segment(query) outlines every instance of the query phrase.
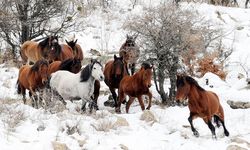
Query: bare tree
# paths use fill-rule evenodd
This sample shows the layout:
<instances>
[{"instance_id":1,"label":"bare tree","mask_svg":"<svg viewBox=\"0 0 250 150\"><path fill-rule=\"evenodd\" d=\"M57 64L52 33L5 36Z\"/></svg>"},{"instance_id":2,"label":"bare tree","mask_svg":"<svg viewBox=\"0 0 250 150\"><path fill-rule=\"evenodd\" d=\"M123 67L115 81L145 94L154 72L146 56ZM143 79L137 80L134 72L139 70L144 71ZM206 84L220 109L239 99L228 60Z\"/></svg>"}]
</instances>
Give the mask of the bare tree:
<instances>
[{"instance_id":1,"label":"bare tree","mask_svg":"<svg viewBox=\"0 0 250 150\"><path fill-rule=\"evenodd\" d=\"M126 25L128 29L140 34L142 45L144 50L142 54L146 60L151 61L155 66L154 75L155 73L154 80L156 85L156 89L160 95L163 103L171 105L175 103L174 100L176 85L176 76L179 63L179 58L180 52L188 50L190 46L191 42L188 41L189 36L194 28L195 22L193 22L195 15L187 10L183 10L179 9L173 4L167 4L167 3L155 8L148 8L142 16L137 16L131 19ZM165 91L164 86L164 82L167 76L170 80L170 86L168 95Z\"/></svg>"},{"instance_id":2,"label":"bare tree","mask_svg":"<svg viewBox=\"0 0 250 150\"><path fill-rule=\"evenodd\" d=\"M24 42L27 40L30 40L42 35L55 34L62 32L67 28L74 24L72 17L76 14L69 14L68 6L65 1L49 0L2 0L0 6L0 38L4 39L7 44L11 46L12 52L15 56L17 48Z\"/></svg>"}]
</instances>

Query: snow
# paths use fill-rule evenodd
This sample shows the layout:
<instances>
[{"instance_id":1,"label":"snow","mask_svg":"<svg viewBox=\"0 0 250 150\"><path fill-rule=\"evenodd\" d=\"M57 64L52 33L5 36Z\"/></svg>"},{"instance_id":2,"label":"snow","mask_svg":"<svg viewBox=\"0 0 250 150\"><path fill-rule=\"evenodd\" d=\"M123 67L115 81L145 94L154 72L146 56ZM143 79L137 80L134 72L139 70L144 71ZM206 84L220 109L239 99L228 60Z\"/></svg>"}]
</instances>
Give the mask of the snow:
<instances>
[{"instance_id":1,"label":"snow","mask_svg":"<svg viewBox=\"0 0 250 150\"><path fill-rule=\"evenodd\" d=\"M73 102L67 101L67 106L64 110L53 113L42 108L35 109L28 105L24 105L21 99L21 96L16 94L16 80L18 76L18 68L10 67L6 67L4 63L0 65L0 146L2 150L11 150L15 149L24 150L30 149L43 150L53 149L52 142L57 141L61 143L65 143L69 149L76 150L84 149L107 150L113 149L148 150L155 149L164 150L168 149L191 150L226 149L229 145L236 144L245 148L250 149L246 144L232 143L231 140L238 137L250 143L250 109L231 109L227 103L227 100L250 102L250 93L247 87L246 76L244 71L237 62L242 62L246 68L250 69L250 61L247 60L250 53L248 49L250 40L250 9L234 8L229 8L205 4L181 3L182 7L188 7L197 11L200 15L204 15L208 19L214 24L229 33L223 40L223 44L230 46L235 36L235 41L233 46L235 50L228 60L228 75L225 81L222 80L217 76L211 73L207 73L201 78L195 78L203 88L216 92L224 109L226 126L230 134L229 138L224 136L222 127L216 128L217 140L212 139L211 133L209 129L202 119L198 119L194 120L194 125L200 133L200 138L194 137L187 119L189 115L189 111L187 107L166 107L153 103L150 111L155 115L156 122L146 122L140 119L141 115L143 114L137 101L133 103L127 115L123 104L121 108L122 114L116 114L113 108L106 107L102 104L108 99L108 95L100 95L98 102L100 110L90 114L87 113L83 114L78 110L81 106L81 102ZM88 52L91 48L102 50L103 54L110 51L117 51L125 38L126 32L122 27L123 23L129 15L138 14L142 12L145 5L156 5L156 3L162 1L141 0L137 6L133 10L131 5L122 1L115 0L117 7L113 10L112 14L105 14L98 10L88 19L91 25L82 32L76 33L76 37L83 48L87 57L92 57ZM118 117L126 118L129 126L113 126ZM17 124L12 128L10 128L10 122L17 119L15 114L23 114L23 116ZM153 85L151 89L153 93L154 101L161 99ZM108 88L102 81L101 86L101 91L108 91ZM217 17L216 11L220 12L223 21ZM245 75L242 79L238 79L238 72ZM76 130L71 133L69 131L74 126ZM165 82L165 88L169 87L169 82ZM101 131L101 126L107 131ZM206 86L206 79L210 81ZM99 36L99 39L95 39L94 36ZM238 27L244 27L240 31ZM44 127L44 131L39 129Z\"/></svg>"}]
</instances>

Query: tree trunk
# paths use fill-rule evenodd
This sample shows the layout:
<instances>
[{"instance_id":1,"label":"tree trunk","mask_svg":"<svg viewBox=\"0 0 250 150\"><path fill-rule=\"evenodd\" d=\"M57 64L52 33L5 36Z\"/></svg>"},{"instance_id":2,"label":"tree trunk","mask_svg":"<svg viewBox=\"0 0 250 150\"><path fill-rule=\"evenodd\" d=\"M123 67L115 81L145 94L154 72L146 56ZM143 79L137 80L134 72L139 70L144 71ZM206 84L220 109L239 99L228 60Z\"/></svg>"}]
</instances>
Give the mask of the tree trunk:
<instances>
[{"instance_id":1,"label":"tree trunk","mask_svg":"<svg viewBox=\"0 0 250 150\"><path fill-rule=\"evenodd\" d=\"M178 66L178 56L174 56L173 61L173 63L169 71L170 85L171 85L169 89L169 104L173 106L173 105L177 104L175 103L176 87L176 78Z\"/></svg>"}]
</instances>

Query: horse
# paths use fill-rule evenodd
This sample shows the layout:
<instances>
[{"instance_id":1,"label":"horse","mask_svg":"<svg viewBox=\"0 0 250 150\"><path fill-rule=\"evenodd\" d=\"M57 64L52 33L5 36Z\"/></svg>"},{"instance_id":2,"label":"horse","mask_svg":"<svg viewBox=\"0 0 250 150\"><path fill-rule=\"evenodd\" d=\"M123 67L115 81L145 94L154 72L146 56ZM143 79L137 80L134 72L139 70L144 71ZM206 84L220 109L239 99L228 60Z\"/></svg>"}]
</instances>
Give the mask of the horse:
<instances>
[{"instance_id":1,"label":"horse","mask_svg":"<svg viewBox=\"0 0 250 150\"><path fill-rule=\"evenodd\" d=\"M189 76L183 75L178 75L177 77L176 86L177 84L177 89L176 98L177 102L180 102L188 98L188 106L190 111L190 115L188 118L188 120L191 126L191 129L193 133L196 137L200 137L198 131L194 128L193 123L192 123L195 118L199 117L203 119L204 121L208 126L212 133L212 138L216 138L215 129L211 121L213 116L215 121L215 122L219 128L221 122L224 129L224 134L229 137L229 133L225 126L224 116L224 112L222 107L219 101L219 99L216 93L209 91L207 91L200 86L199 85L196 80Z\"/></svg>"},{"instance_id":2,"label":"horse","mask_svg":"<svg viewBox=\"0 0 250 150\"><path fill-rule=\"evenodd\" d=\"M116 108L117 104L117 95L115 91L115 89L118 89L119 87L120 82L124 76L128 75L127 66L125 62L123 61L123 57L117 57L115 54L114 56L114 60L111 60L106 63L104 70L104 77L105 77L104 81L107 86L108 86L110 91L111 91L114 102L114 104L110 106L115 106ZM104 102L104 105L107 106L109 105L109 101Z\"/></svg>"},{"instance_id":3,"label":"horse","mask_svg":"<svg viewBox=\"0 0 250 150\"><path fill-rule=\"evenodd\" d=\"M133 75L135 71L135 65L137 61L139 58L140 52L139 48L136 44L135 41L137 37L138 36L131 36L127 35L127 38L124 44L123 43L119 51L119 53L120 57L124 57L123 58L131 70L131 75Z\"/></svg>"},{"instance_id":4,"label":"horse","mask_svg":"<svg viewBox=\"0 0 250 150\"><path fill-rule=\"evenodd\" d=\"M49 36L42 41L38 43L34 41L27 41L22 44L20 51L21 58L23 59L23 62L27 64L34 63L39 60L42 59L47 59L49 51L54 49L54 47L57 43L58 45L58 37L56 36Z\"/></svg>"},{"instance_id":5,"label":"horse","mask_svg":"<svg viewBox=\"0 0 250 150\"><path fill-rule=\"evenodd\" d=\"M104 78L104 76L102 71L102 67L101 63L96 60L94 60L78 73L76 74L66 71L62 71L60 70L54 73L52 73L50 81L50 87L58 93L59 95L63 100L68 99L72 101L73 100L77 100L82 99L82 110L85 111L86 101L92 103L93 105L93 103L90 99L93 94L94 90L94 84L95 80L100 80L101 82Z\"/></svg>"},{"instance_id":6,"label":"horse","mask_svg":"<svg viewBox=\"0 0 250 150\"><path fill-rule=\"evenodd\" d=\"M56 48L51 49L48 54L48 59L50 63L54 61L62 61L67 59L74 58L73 51L71 47L66 44L63 44L55 43L54 47Z\"/></svg>"},{"instance_id":7,"label":"horse","mask_svg":"<svg viewBox=\"0 0 250 150\"><path fill-rule=\"evenodd\" d=\"M76 74L77 73L81 70L81 61L78 59L74 58L70 58L62 61L55 61L50 64L49 65L48 74L50 75L55 72L59 70L66 70Z\"/></svg>"},{"instance_id":8,"label":"horse","mask_svg":"<svg viewBox=\"0 0 250 150\"><path fill-rule=\"evenodd\" d=\"M119 113L120 113L120 108L121 104L124 100L125 96L127 95L129 96L129 100L126 104L126 113L128 113L129 109L130 106L135 99L136 98L137 98L140 104L142 110L146 110L142 99L142 95L147 95L149 98L149 102L147 108L149 110L151 106L152 94L149 89L151 86L152 70L153 66L152 66L148 63L144 62L142 65L140 70L133 75L131 76L125 76L121 81L119 87L119 98L118 105L116 108L116 112Z\"/></svg>"},{"instance_id":9,"label":"horse","mask_svg":"<svg viewBox=\"0 0 250 150\"><path fill-rule=\"evenodd\" d=\"M70 41L65 40L68 45L72 48L74 57L80 59L80 61L82 61L84 56L83 55L83 51L80 45L78 44L77 43L77 38L74 42L74 40Z\"/></svg>"},{"instance_id":10,"label":"horse","mask_svg":"<svg viewBox=\"0 0 250 150\"><path fill-rule=\"evenodd\" d=\"M47 61L43 59L37 61L36 62L33 66L27 65L22 66L19 70L19 73L17 83L17 93L23 95L23 101L25 105L26 103L26 89L30 91L29 92L30 97L33 97L32 106L38 108L37 97L36 91L37 91L40 89L44 88L47 83L49 75L48 72L48 65L49 65Z\"/></svg>"}]
</instances>

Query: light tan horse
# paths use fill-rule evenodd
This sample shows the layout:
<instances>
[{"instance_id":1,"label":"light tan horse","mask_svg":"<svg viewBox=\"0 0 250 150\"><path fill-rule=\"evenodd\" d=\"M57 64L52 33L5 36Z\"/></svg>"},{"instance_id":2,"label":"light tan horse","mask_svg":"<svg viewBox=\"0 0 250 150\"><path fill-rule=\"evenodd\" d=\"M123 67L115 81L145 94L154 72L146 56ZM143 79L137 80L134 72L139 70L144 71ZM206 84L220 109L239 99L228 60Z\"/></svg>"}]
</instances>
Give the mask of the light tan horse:
<instances>
[{"instance_id":1,"label":"light tan horse","mask_svg":"<svg viewBox=\"0 0 250 150\"><path fill-rule=\"evenodd\" d=\"M23 60L23 62L27 64L34 63L39 60L44 59L42 58L47 59L48 57L48 55L49 51L54 49L54 46L57 42L58 44L58 37L56 36L52 36L48 37L39 43L38 43L34 41L27 41L23 43L21 47L20 54Z\"/></svg>"},{"instance_id":2,"label":"light tan horse","mask_svg":"<svg viewBox=\"0 0 250 150\"><path fill-rule=\"evenodd\" d=\"M216 139L215 128L211 121L213 116L216 123L218 127L220 125L219 122L223 125L224 130L224 134L229 137L229 133L227 130L225 126L224 117L224 112L219 100L218 96L213 92L209 91L207 91L201 87L199 85L192 77L183 75L178 75L177 78L177 89L176 98L177 102L182 101L188 98L188 106L190 111L190 115L188 119L190 123L191 127L191 129L196 137L200 136L199 135L198 131L194 128L192 120L198 117L202 118L204 121L208 126L212 133L212 137Z\"/></svg>"}]
</instances>

